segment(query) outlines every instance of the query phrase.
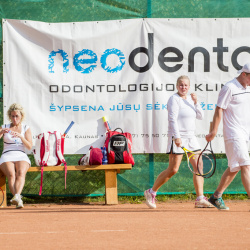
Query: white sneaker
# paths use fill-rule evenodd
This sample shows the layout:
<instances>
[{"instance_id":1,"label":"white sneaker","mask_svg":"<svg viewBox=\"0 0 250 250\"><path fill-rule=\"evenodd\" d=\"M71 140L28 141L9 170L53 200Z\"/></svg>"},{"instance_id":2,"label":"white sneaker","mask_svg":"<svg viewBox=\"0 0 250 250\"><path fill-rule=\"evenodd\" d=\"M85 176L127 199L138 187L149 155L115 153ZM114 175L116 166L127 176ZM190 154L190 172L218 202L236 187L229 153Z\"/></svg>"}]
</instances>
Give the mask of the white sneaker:
<instances>
[{"instance_id":1,"label":"white sneaker","mask_svg":"<svg viewBox=\"0 0 250 250\"><path fill-rule=\"evenodd\" d=\"M196 198L195 204L195 208L213 208L214 206L210 203L206 197L201 198L203 199L197 200Z\"/></svg>"},{"instance_id":2,"label":"white sneaker","mask_svg":"<svg viewBox=\"0 0 250 250\"><path fill-rule=\"evenodd\" d=\"M15 194L11 200L10 201L11 204L14 205L18 205L19 199L19 197Z\"/></svg>"},{"instance_id":3,"label":"white sneaker","mask_svg":"<svg viewBox=\"0 0 250 250\"><path fill-rule=\"evenodd\" d=\"M156 199L155 200L156 195L150 193L149 189L145 191L144 194L144 195L146 199L146 205L150 208L155 209L156 207L155 201Z\"/></svg>"},{"instance_id":4,"label":"white sneaker","mask_svg":"<svg viewBox=\"0 0 250 250\"><path fill-rule=\"evenodd\" d=\"M21 196L19 200L19 201L16 207L18 209L25 207L23 206L23 202L21 198Z\"/></svg>"}]
</instances>

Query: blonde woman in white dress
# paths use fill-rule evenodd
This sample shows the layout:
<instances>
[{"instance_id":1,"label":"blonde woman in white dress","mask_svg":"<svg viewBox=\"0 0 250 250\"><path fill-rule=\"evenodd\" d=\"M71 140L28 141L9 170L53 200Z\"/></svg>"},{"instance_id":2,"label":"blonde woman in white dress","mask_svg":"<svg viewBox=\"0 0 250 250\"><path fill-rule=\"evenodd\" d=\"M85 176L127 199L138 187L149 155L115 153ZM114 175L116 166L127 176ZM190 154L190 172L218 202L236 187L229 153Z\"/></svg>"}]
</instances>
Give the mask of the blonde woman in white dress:
<instances>
[{"instance_id":1,"label":"blonde woman in white dress","mask_svg":"<svg viewBox=\"0 0 250 250\"><path fill-rule=\"evenodd\" d=\"M10 200L11 204L16 205L16 208L23 208L23 203L21 193L24 187L26 174L31 164L30 160L25 152L25 149L30 150L32 149L32 136L31 129L26 125L22 123L25 117L25 113L22 106L18 104L14 103L9 107L8 112L8 117L11 123L2 125L0 129L0 138L3 138L4 147L0 161L0 170L4 173L8 180L9 188L14 197Z\"/></svg>"}]
</instances>

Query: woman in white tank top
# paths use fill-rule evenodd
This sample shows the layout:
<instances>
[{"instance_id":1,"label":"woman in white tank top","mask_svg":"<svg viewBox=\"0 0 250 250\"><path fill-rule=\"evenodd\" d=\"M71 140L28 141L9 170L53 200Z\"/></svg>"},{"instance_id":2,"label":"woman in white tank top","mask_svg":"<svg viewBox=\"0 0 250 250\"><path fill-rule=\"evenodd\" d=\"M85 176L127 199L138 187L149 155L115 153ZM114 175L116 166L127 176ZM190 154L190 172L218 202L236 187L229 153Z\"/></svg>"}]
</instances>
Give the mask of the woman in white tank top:
<instances>
[{"instance_id":1,"label":"woman in white tank top","mask_svg":"<svg viewBox=\"0 0 250 250\"><path fill-rule=\"evenodd\" d=\"M25 177L31 163L26 153L25 154L25 149L30 150L32 149L32 136L30 128L26 125L22 124L25 114L22 106L18 104L14 103L10 107L7 114L9 119L12 123L3 125L0 129L0 138L3 138L4 143L4 147L0 161L0 170L4 173L8 180L9 189L14 196L10 202L18 208L23 208L23 203L21 193L25 183Z\"/></svg>"}]
</instances>

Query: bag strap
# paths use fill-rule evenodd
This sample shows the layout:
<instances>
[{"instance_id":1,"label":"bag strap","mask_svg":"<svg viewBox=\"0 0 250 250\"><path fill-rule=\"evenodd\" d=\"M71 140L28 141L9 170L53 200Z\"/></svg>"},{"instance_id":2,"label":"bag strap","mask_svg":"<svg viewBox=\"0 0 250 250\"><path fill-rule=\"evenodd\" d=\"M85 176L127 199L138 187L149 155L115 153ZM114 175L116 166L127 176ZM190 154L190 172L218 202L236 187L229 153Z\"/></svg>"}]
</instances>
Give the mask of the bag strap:
<instances>
[{"instance_id":1,"label":"bag strap","mask_svg":"<svg viewBox=\"0 0 250 250\"><path fill-rule=\"evenodd\" d=\"M121 128L117 128L114 130L112 131L117 131L118 129L122 131L120 132L123 133L123 130Z\"/></svg>"},{"instance_id":2,"label":"bag strap","mask_svg":"<svg viewBox=\"0 0 250 250\"><path fill-rule=\"evenodd\" d=\"M65 161L62 151L62 136L60 132L54 131L54 132L56 139L56 155L59 159L59 160L63 162Z\"/></svg>"},{"instance_id":3,"label":"bag strap","mask_svg":"<svg viewBox=\"0 0 250 250\"><path fill-rule=\"evenodd\" d=\"M108 145L107 151L109 155L110 153L110 148L111 140L109 140ZM110 137L110 139L111 139L111 138Z\"/></svg>"},{"instance_id":4,"label":"bag strap","mask_svg":"<svg viewBox=\"0 0 250 250\"><path fill-rule=\"evenodd\" d=\"M44 143L44 154L39 163L40 166L47 166L47 164L50 154L50 146L49 141L50 133L42 133L41 136L42 136L41 143Z\"/></svg>"},{"instance_id":5,"label":"bag strap","mask_svg":"<svg viewBox=\"0 0 250 250\"><path fill-rule=\"evenodd\" d=\"M56 137L56 154L57 156L63 164L65 168L65 188L66 190L66 186L67 170L67 164L63 155L62 150L62 136L60 132L54 131L54 133Z\"/></svg>"},{"instance_id":6,"label":"bag strap","mask_svg":"<svg viewBox=\"0 0 250 250\"><path fill-rule=\"evenodd\" d=\"M43 179L43 174L44 166L41 166L41 177L40 188L39 195L43 194L42 193Z\"/></svg>"},{"instance_id":7,"label":"bag strap","mask_svg":"<svg viewBox=\"0 0 250 250\"><path fill-rule=\"evenodd\" d=\"M127 137L125 137L126 141L126 150L129 154L128 140Z\"/></svg>"},{"instance_id":8,"label":"bag strap","mask_svg":"<svg viewBox=\"0 0 250 250\"><path fill-rule=\"evenodd\" d=\"M67 165L66 161L63 162L65 169L65 188L66 190L66 186L67 172Z\"/></svg>"},{"instance_id":9,"label":"bag strap","mask_svg":"<svg viewBox=\"0 0 250 250\"><path fill-rule=\"evenodd\" d=\"M43 194L42 193L43 179L43 174L44 166L47 166L48 158L49 160L50 150L49 151L50 146L49 141L50 133L42 133L41 135L42 137L40 143L44 143L44 154L40 162L39 163L40 167L41 165L41 179L39 195Z\"/></svg>"}]
</instances>

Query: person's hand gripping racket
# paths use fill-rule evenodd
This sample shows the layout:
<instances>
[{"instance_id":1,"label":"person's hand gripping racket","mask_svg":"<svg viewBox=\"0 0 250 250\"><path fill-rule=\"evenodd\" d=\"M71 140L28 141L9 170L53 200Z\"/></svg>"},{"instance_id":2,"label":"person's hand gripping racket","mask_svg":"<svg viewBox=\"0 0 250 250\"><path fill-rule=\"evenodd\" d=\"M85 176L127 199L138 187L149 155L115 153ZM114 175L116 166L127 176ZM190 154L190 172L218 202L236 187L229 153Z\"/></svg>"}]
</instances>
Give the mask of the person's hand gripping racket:
<instances>
[{"instance_id":1,"label":"person's hand gripping racket","mask_svg":"<svg viewBox=\"0 0 250 250\"><path fill-rule=\"evenodd\" d=\"M213 122L210 122L209 135L208 133L205 137L207 141L207 142L211 142L214 138L215 137L217 132L213 124Z\"/></svg>"}]
</instances>

